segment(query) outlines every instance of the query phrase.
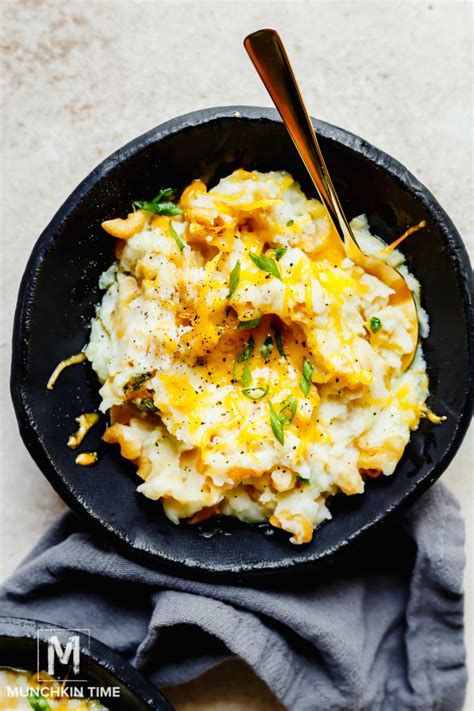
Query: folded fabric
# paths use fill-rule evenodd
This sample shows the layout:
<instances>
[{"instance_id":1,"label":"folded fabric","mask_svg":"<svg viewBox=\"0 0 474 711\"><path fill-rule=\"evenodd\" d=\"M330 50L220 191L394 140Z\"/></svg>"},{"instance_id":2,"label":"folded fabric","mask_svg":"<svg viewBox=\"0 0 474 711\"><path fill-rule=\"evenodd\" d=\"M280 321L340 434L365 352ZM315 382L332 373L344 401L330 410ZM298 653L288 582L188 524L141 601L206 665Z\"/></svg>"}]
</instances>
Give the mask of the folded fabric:
<instances>
[{"instance_id":1,"label":"folded fabric","mask_svg":"<svg viewBox=\"0 0 474 711\"><path fill-rule=\"evenodd\" d=\"M420 710L453 711L462 709L467 677L464 644L462 579L464 564L464 527L455 498L438 482L399 522L388 524L328 569L311 572L290 587L288 583L249 587L201 582L176 577L130 560L69 512L54 525L0 591L1 615L22 616L72 628L91 628L91 634L122 654L160 687L187 681L228 657L238 656L247 662L290 711Z\"/></svg>"}]
</instances>

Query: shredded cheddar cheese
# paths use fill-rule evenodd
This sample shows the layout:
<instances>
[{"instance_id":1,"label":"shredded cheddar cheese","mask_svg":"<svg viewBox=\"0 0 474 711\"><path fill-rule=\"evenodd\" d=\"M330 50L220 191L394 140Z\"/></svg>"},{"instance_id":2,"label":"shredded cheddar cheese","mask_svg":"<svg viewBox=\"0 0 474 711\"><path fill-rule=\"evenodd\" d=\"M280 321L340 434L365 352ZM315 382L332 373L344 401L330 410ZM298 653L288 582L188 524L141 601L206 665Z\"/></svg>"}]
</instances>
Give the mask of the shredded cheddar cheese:
<instances>
[{"instance_id":1,"label":"shredded cheddar cheese","mask_svg":"<svg viewBox=\"0 0 474 711\"><path fill-rule=\"evenodd\" d=\"M83 351L81 353L71 356L61 361L56 367L50 377L47 384L47 389L52 390L54 387L59 376L64 369L68 367L86 361L86 355Z\"/></svg>"},{"instance_id":2,"label":"shredded cheddar cheese","mask_svg":"<svg viewBox=\"0 0 474 711\"><path fill-rule=\"evenodd\" d=\"M92 466L98 461L98 457L97 452L84 452L79 454L78 454L75 460L75 463L82 466Z\"/></svg>"},{"instance_id":3,"label":"shredded cheddar cheese","mask_svg":"<svg viewBox=\"0 0 474 711\"><path fill-rule=\"evenodd\" d=\"M85 413L76 418L76 421L78 425L77 431L70 436L67 443L67 446L73 449L77 448L82 442L87 433L98 421L99 417L98 413L91 412L93 413Z\"/></svg>"},{"instance_id":4,"label":"shredded cheddar cheese","mask_svg":"<svg viewBox=\"0 0 474 711\"><path fill-rule=\"evenodd\" d=\"M423 220L416 225L411 227L404 232L400 237L386 247L381 250L380 255L388 255L402 243L407 237L425 227L427 221Z\"/></svg>"}]
</instances>

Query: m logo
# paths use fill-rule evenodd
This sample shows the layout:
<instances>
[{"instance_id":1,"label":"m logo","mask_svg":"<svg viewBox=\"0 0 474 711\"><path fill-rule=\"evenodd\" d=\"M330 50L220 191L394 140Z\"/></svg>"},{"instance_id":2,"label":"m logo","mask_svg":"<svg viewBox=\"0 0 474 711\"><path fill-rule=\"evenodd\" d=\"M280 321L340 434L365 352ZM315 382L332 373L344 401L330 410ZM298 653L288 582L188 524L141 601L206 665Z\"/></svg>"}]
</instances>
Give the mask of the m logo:
<instances>
[{"instance_id":1,"label":"m logo","mask_svg":"<svg viewBox=\"0 0 474 711\"><path fill-rule=\"evenodd\" d=\"M37 672L45 671L59 681L79 682L86 681L85 677L79 680L78 676L87 677L88 671L88 657L90 653L90 629L77 630L58 628L43 628L37 630ZM81 659L82 653L85 656Z\"/></svg>"},{"instance_id":2,"label":"m logo","mask_svg":"<svg viewBox=\"0 0 474 711\"><path fill-rule=\"evenodd\" d=\"M57 635L53 635L49 638L48 645L48 666L47 670L49 675L56 676L55 671L56 657L62 666L72 662L72 670L75 675L79 674L80 664L80 639L78 635L69 636L64 649L59 640Z\"/></svg>"}]
</instances>

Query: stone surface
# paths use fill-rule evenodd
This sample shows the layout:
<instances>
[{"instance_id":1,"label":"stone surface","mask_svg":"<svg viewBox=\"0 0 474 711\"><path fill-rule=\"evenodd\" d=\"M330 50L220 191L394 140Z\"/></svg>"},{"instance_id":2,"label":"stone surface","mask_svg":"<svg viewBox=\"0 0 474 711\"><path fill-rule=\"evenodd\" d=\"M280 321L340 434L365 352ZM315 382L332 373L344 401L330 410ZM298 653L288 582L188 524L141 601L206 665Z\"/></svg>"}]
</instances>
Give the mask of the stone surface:
<instances>
[{"instance_id":1,"label":"stone surface","mask_svg":"<svg viewBox=\"0 0 474 711\"><path fill-rule=\"evenodd\" d=\"M100 160L128 140L167 119L196 108L235 104L271 105L242 47L243 36L260 27L273 26L282 33L311 114L361 135L401 160L440 199L472 250L472 7L471 2L433 1L312 2L220 1L183 2L98 0L61 2L3 0L3 156L2 179L3 213L1 331L1 527L2 576L10 573L63 506L25 451L18 435L8 392L11 324L19 279L35 239L71 190ZM227 663L196 681L170 692L179 711L255 709L261 711L280 708L269 693L241 663ZM473 440L469 437L443 478L459 497L466 518L468 567L466 573L467 643L471 664L474 655L473 596ZM474 694L470 690L465 709L474 710Z\"/></svg>"}]
</instances>

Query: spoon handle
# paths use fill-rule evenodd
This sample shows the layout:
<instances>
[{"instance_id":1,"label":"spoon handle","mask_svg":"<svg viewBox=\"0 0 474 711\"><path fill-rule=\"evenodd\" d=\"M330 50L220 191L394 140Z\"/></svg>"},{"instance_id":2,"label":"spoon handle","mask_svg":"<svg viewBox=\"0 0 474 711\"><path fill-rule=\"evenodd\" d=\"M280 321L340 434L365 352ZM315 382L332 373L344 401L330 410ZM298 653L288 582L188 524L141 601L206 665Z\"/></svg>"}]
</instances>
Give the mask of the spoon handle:
<instances>
[{"instance_id":1,"label":"spoon handle","mask_svg":"<svg viewBox=\"0 0 474 711\"><path fill-rule=\"evenodd\" d=\"M337 232L347 249L360 251L342 208L328 171L306 108L281 39L276 31L271 29L261 29L247 36L244 41L244 46L283 120L293 142L311 178Z\"/></svg>"}]
</instances>

